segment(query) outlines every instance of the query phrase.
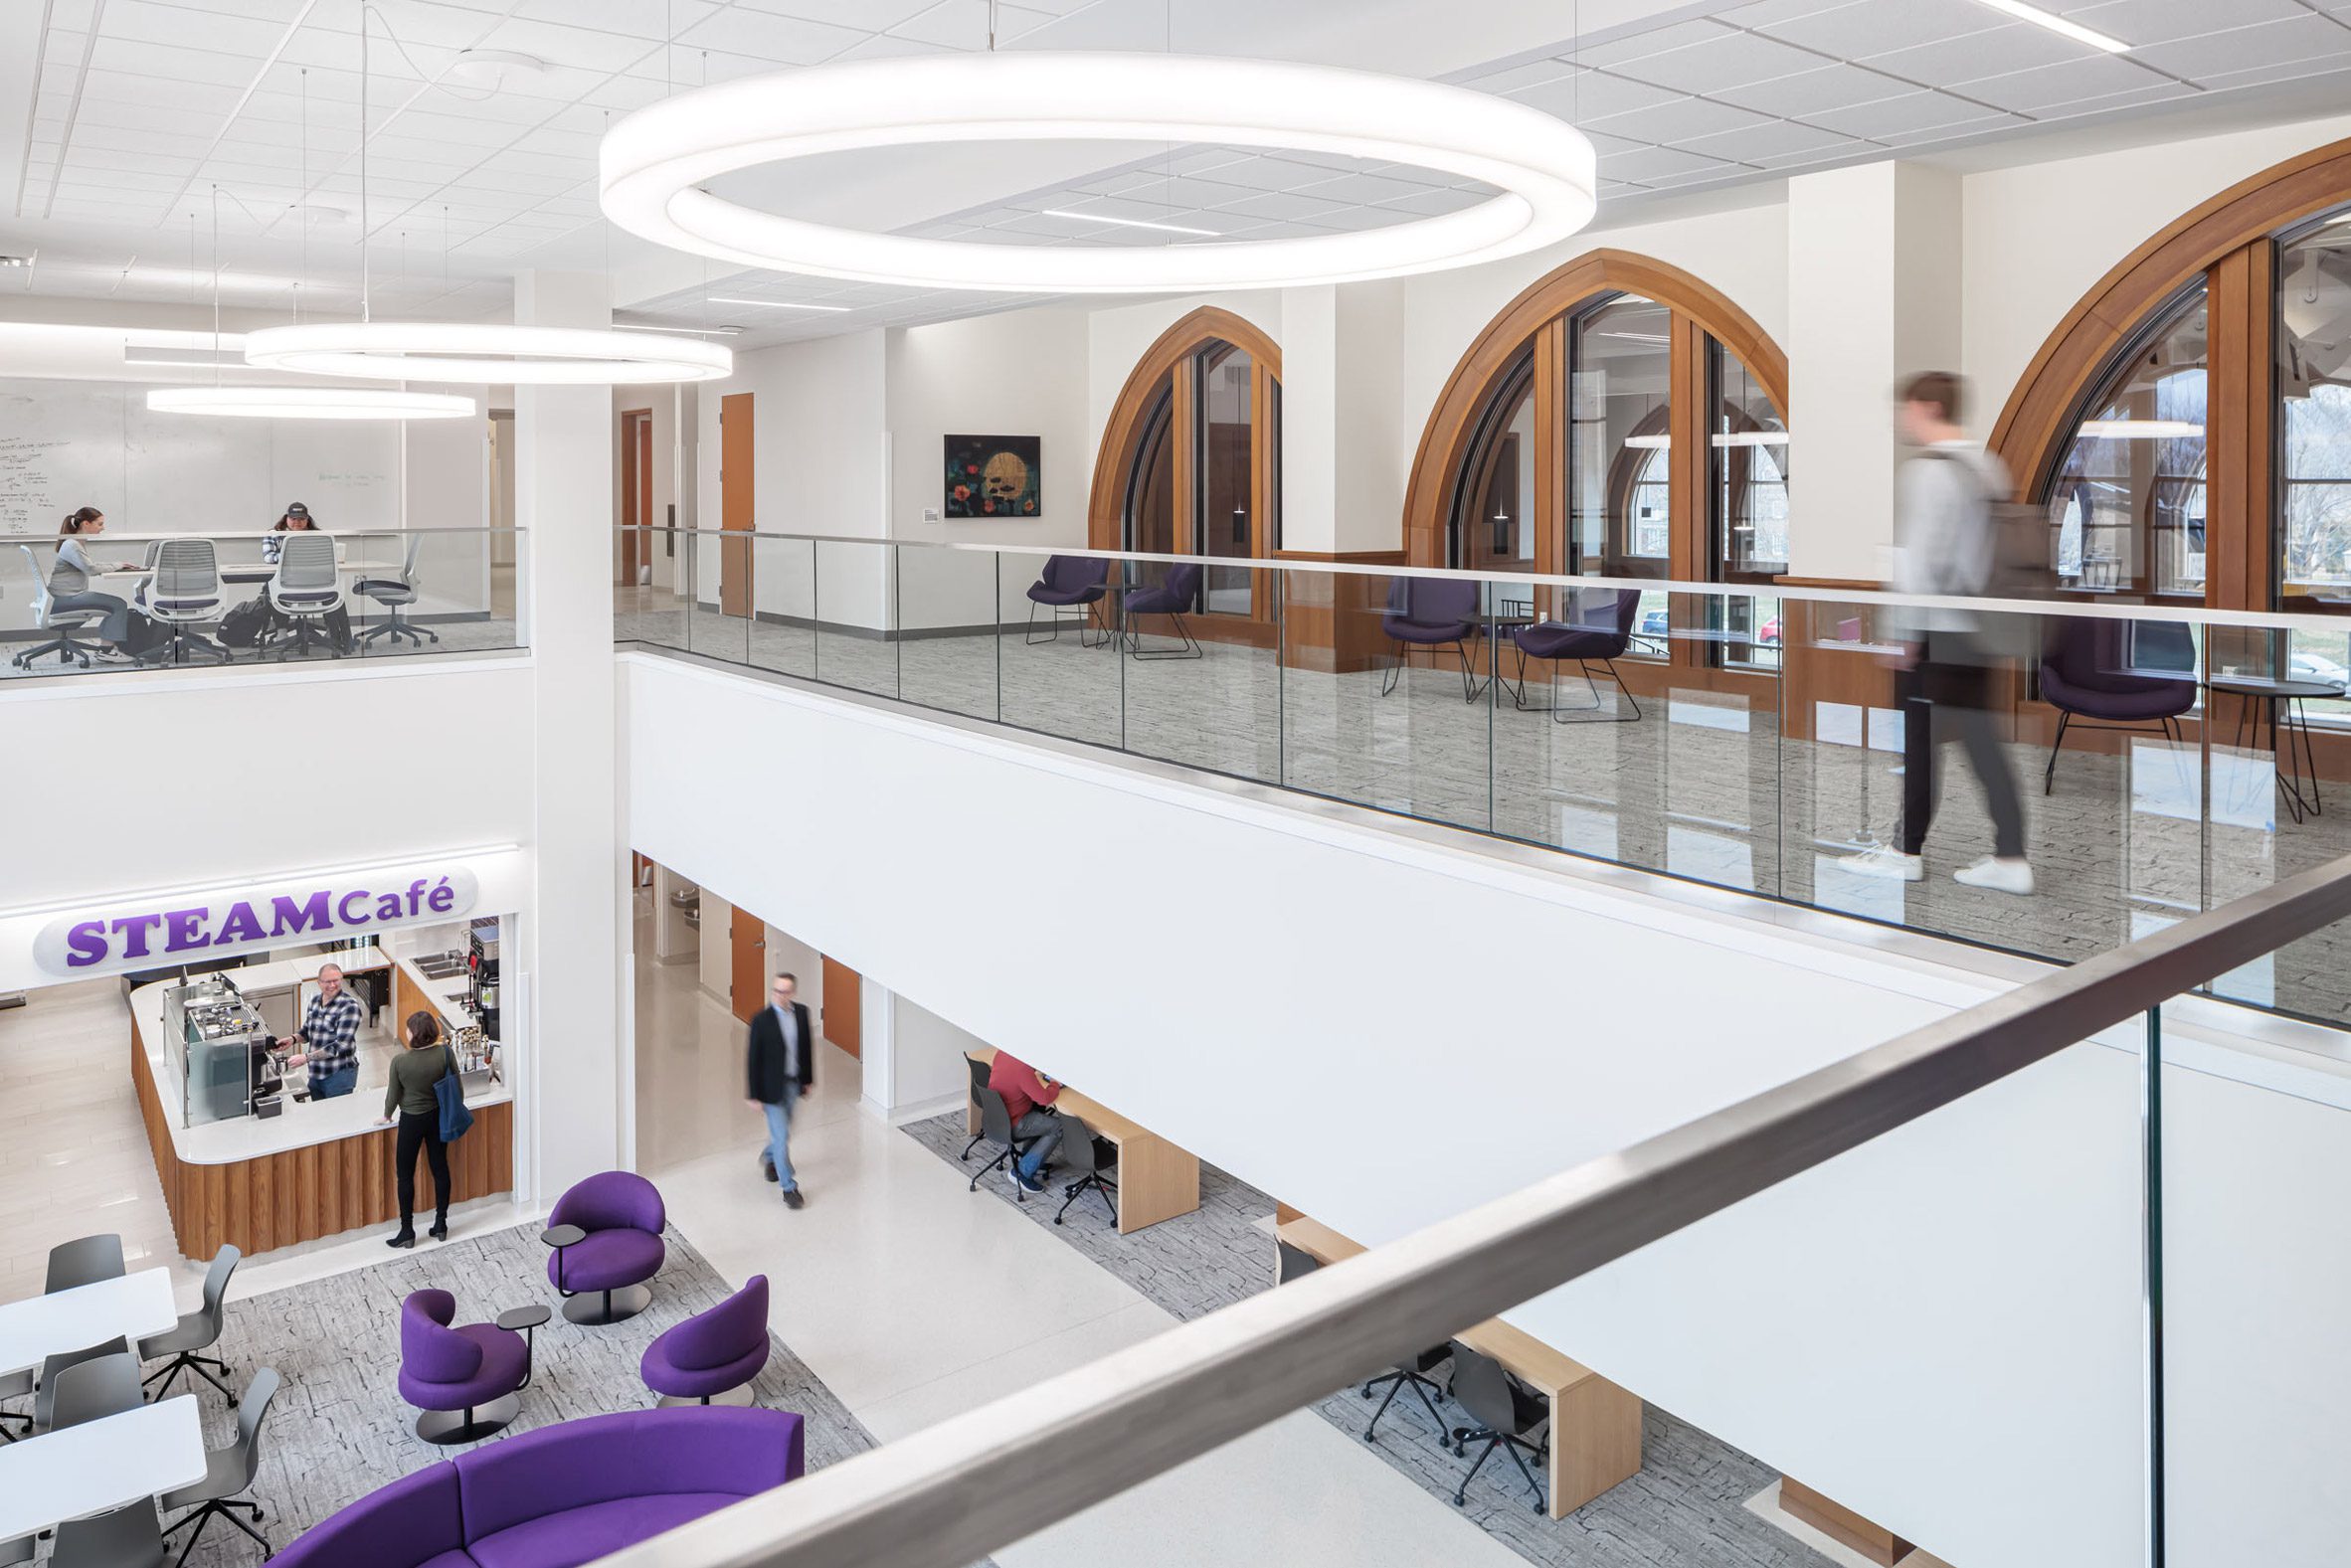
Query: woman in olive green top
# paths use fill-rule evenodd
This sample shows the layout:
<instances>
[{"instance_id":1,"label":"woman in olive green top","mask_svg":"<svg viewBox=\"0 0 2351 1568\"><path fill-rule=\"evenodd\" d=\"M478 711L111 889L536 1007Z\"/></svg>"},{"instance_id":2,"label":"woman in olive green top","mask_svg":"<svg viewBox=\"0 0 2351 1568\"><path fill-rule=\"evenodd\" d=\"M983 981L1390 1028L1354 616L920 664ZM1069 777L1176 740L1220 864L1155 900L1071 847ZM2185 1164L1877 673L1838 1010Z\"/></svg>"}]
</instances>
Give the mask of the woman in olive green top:
<instances>
[{"instance_id":1,"label":"woman in olive green top","mask_svg":"<svg viewBox=\"0 0 2351 1568\"><path fill-rule=\"evenodd\" d=\"M411 1014L405 1024L407 1048L391 1061L382 1125L390 1125L397 1111L396 1183L400 1212L400 1230L386 1245L401 1249L413 1248L416 1242L413 1224L416 1155L421 1145L427 1152L435 1186L437 1213L429 1234L434 1240L446 1239L452 1181L447 1146L441 1135L439 1104L434 1085L455 1065L443 1040L440 1022L432 1013L421 1010Z\"/></svg>"}]
</instances>

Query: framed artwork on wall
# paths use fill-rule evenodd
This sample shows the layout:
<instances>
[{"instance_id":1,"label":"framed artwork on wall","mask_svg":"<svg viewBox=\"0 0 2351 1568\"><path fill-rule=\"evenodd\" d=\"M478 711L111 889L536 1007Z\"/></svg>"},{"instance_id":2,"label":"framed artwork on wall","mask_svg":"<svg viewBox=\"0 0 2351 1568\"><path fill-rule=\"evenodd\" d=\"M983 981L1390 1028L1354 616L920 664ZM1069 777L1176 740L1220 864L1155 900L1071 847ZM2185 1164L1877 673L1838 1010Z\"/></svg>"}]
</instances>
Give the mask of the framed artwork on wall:
<instances>
[{"instance_id":1,"label":"framed artwork on wall","mask_svg":"<svg viewBox=\"0 0 2351 1568\"><path fill-rule=\"evenodd\" d=\"M1035 518L1041 514L1041 436L949 435L944 437L944 517L949 518Z\"/></svg>"}]
</instances>

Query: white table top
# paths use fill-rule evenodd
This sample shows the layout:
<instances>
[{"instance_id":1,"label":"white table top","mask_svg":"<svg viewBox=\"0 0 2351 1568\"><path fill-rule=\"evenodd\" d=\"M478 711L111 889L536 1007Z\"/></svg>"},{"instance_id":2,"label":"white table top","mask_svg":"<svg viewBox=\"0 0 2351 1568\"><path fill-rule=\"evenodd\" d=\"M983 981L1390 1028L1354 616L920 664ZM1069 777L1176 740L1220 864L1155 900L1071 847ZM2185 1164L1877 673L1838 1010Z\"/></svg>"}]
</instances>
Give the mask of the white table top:
<instances>
[{"instance_id":1,"label":"white table top","mask_svg":"<svg viewBox=\"0 0 2351 1568\"><path fill-rule=\"evenodd\" d=\"M185 1394L110 1416L0 1446L0 1541L11 1540L71 1519L191 1484L205 1477L207 1462L199 1403L194 1395Z\"/></svg>"},{"instance_id":2,"label":"white table top","mask_svg":"<svg viewBox=\"0 0 2351 1568\"><path fill-rule=\"evenodd\" d=\"M68 1290L0 1304L0 1374L36 1367L49 1355L81 1349L119 1337L135 1341L175 1327L178 1320L170 1270L155 1267Z\"/></svg>"}]
</instances>

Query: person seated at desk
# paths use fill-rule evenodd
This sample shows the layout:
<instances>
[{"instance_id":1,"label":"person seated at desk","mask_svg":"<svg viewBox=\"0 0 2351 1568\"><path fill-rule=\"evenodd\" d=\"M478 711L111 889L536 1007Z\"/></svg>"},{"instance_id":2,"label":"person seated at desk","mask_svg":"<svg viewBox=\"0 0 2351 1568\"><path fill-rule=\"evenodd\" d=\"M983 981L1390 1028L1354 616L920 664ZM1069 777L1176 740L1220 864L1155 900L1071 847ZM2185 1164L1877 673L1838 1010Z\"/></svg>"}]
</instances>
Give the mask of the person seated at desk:
<instances>
[{"instance_id":1,"label":"person seated at desk","mask_svg":"<svg viewBox=\"0 0 2351 1568\"><path fill-rule=\"evenodd\" d=\"M278 1042L290 1051L287 1064L308 1066L309 1097L314 1101L350 1095L355 1088L358 1074L357 1033L363 1008L357 996L345 986L341 968L331 963L324 965L317 975L318 991L306 1009L300 1033Z\"/></svg>"},{"instance_id":2,"label":"person seated at desk","mask_svg":"<svg viewBox=\"0 0 2351 1568\"><path fill-rule=\"evenodd\" d=\"M137 563L121 562L101 566L88 554L85 543L102 533L106 519L96 508L85 506L67 515L61 527L57 556L50 583L54 613L72 610L103 610L106 617L97 624L98 634L112 646L99 651L99 657L111 661L126 658L131 610L123 597L94 590L95 579L108 573L140 571Z\"/></svg>"},{"instance_id":3,"label":"person seated at desk","mask_svg":"<svg viewBox=\"0 0 2351 1568\"><path fill-rule=\"evenodd\" d=\"M313 517L304 503L297 501L288 504L271 530L263 537L262 546L263 562L273 567L278 564L283 546L282 535L289 532L318 531ZM347 652L353 647L347 610L339 605L324 615L326 627L336 649Z\"/></svg>"},{"instance_id":4,"label":"person seated at desk","mask_svg":"<svg viewBox=\"0 0 2351 1568\"><path fill-rule=\"evenodd\" d=\"M1030 1193L1044 1190L1039 1176L1062 1137L1060 1119L1050 1110L1063 1088L999 1047L991 1069L988 1087L1003 1099L1011 1120L1014 1139L1033 1138L1025 1154L1007 1168L1012 1181Z\"/></svg>"}]
</instances>

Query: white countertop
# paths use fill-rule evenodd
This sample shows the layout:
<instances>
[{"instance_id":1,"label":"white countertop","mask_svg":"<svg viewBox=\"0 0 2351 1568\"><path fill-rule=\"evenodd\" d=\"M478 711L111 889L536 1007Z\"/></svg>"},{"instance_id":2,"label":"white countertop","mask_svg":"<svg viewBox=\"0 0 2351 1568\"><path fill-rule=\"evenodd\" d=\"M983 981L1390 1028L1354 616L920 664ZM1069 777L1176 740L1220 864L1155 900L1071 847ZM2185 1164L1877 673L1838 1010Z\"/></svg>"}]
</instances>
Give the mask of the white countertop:
<instances>
[{"instance_id":1,"label":"white countertop","mask_svg":"<svg viewBox=\"0 0 2351 1568\"><path fill-rule=\"evenodd\" d=\"M184 1164L234 1163L361 1134L376 1130L383 1105L383 1082L363 1083L352 1094L325 1101L296 1102L287 1094L281 1114L268 1118L245 1116L216 1121L192 1128L185 1126L184 1068L164 1026L164 992L181 981L168 979L137 988L129 996L130 1012L152 1074L175 1154ZM471 1021L460 1009L450 1006L443 982L430 981L408 959L379 950L274 961L231 971L240 988L249 992L310 980L323 962L333 961L352 973L399 962L412 982L433 995L451 1023ZM484 1083L476 1077L465 1084L466 1105L475 1109L508 1101L511 1093L505 1082Z\"/></svg>"},{"instance_id":2,"label":"white countertop","mask_svg":"<svg viewBox=\"0 0 2351 1568\"><path fill-rule=\"evenodd\" d=\"M180 1395L94 1420L0 1446L0 1542L35 1533L56 1523L191 1484L206 1476L207 1462L199 1405L195 1395Z\"/></svg>"}]
</instances>

